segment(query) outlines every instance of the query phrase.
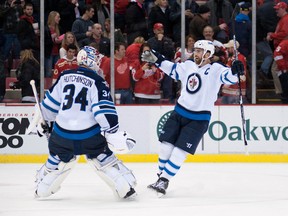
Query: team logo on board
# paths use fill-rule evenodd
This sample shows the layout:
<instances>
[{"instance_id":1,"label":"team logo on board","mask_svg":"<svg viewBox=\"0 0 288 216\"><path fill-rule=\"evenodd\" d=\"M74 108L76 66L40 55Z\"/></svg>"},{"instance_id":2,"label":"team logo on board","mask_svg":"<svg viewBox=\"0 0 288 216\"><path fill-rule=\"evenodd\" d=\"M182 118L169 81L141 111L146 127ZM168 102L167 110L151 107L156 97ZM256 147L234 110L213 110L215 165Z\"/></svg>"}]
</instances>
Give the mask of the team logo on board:
<instances>
[{"instance_id":1,"label":"team logo on board","mask_svg":"<svg viewBox=\"0 0 288 216\"><path fill-rule=\"evenodd\" d=\"M167 112L163 115L161 117L159 121L158 120L157 129L157 133L159 139L160 134L163 133L164 133L163 128L165 124L170 116L172 112L173 111L168 111L170 112Z\"/></svg>"},{"instance_id":2,"label":"team logo on board","mask_svg":"<svg viewBox=\"0 0 288 216\"><path fill-rule=\"evenodd\" d=\"M195 73L192 74L188 77L186 85L186 89L189 93L193 94L197 92L200 89L201 85L201 78L199 74Z\"/></svg>"}]
</instances>

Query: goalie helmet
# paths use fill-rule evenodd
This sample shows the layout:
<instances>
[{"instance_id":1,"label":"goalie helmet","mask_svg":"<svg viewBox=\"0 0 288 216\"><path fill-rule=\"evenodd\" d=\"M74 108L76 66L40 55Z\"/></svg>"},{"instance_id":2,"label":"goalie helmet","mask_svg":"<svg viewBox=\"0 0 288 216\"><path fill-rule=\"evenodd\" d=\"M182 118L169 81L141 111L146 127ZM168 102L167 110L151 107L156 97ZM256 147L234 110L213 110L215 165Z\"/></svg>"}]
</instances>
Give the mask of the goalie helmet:
<instances>
[{"instance_id":1,"label":"goalie helmet","mask_svg":"<svg viewBox=\"0 0 288 216\"><path fill-rule=\"evenodd\" d=\"M103 55L98 52L98 50L90 46L84 46L83 49L80 50L77 55L77 62L79 66L83 65L90 68L91 69L97 71L99 70L99 66L100 66Z\"/></svg>"},{"instance_id":2,"label":"goalie helmet","mask_svg":"<svg viewBox=\"0 0 288 216\"><path fill-rule=\"evenodd\" d=\"M211 58L213 55L215 51L215 48L212 42L207 40L199 40L195 42L194 47L195 48L203 49L204 50L203 57L207 52L208 50L210 53L209 57L207 58Z\"/></svg>"},{"instance_id":3,"label":"goalie helmet","mask_svg":"<svg viewBox=\"0 0 288 216\"><path fill-rule=\"evenodd\" d=\"M132 138L130 134L125 131L119 131L115 133L106 133L105 136L106 140L108 144L109 149L113 152L117 154L125 154L131 151L134 147L136 143L136 141Z\"/></svg>"}]
</instances>

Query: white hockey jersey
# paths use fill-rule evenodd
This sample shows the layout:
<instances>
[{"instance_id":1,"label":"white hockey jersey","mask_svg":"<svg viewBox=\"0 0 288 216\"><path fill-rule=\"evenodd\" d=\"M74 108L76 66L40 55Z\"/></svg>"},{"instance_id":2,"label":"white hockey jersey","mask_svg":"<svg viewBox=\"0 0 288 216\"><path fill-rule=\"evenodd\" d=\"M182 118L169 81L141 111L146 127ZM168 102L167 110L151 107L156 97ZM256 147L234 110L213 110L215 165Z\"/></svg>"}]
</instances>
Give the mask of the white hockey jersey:
<instances>
[{"instance_id":1,"label":"white hockey jersey","mask_svg":"<svg viewBox=\"0 0 288 216\"><path fill-rule=\"evenodd\" d=\"M168 75L174 79L181 81L182 85L181 94L176 104L175 111L179 114L189 119L198 120L210 120L211 116L211 112L214 106L219 91L222 84L235 84L238 80L237 76L232 74L231 68L230 68L218 63L208 64L203 66L199 68L195 62L191 60L187 60L182 63L173 63L166 60L161 62L160 69Z\"/></svg>"},{"instance_id":2,"label":"white hockey jersey","mask_svg":"<svg viewBox=\"0 0 288 216\"><path fill-rule=\"evenodd\" d=\"M55 121L53 129L56 133L63 137L68 139L79 140L88 138L102 131L111 132L117 131L119 126L118 123L118 117L115 106L111 97L109 88L107 82L93 71L84 67L80 67L76 70L68 70L63 72L54 84L45 95L45 97L41 104L44 119L47 121Z\"/></svg>"}]
</instances>

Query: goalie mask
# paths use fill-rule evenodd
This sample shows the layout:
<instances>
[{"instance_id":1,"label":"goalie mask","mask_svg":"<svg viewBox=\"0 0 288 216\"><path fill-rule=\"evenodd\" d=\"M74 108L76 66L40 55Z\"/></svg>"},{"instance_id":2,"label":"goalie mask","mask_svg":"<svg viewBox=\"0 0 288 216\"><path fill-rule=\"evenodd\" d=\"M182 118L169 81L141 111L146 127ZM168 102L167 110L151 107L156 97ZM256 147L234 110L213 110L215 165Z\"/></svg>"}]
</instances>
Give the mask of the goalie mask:
<instances>
[{"instance_id":1,"label":"goalie mask","mask_svg":"<svg viewBox=\"0 0 288 216\"><path fill-rule=\"evenodd\" d=\"M79 66L85 66L93 70L98 71L101 63L101 61L104 56L97 51L98 50L90 46L84 46L83 49L80 50L77 55L77 62Z\"/></svg>"},{"instance_id":2,"label":"goalie mask","mask_svg":"<svg viewBox=\"0 0 288 216\"><path fill-rule=\"evenodd\" d=\"M125 131L118 131L118 132L110 134L111 133L106 133L105 136L106 139L108 144L109 149L113 152L117 154L125 154L131 151L134 147L136 143L136 141L132 138L130 134Z\"/></svg>"}]
</instances>

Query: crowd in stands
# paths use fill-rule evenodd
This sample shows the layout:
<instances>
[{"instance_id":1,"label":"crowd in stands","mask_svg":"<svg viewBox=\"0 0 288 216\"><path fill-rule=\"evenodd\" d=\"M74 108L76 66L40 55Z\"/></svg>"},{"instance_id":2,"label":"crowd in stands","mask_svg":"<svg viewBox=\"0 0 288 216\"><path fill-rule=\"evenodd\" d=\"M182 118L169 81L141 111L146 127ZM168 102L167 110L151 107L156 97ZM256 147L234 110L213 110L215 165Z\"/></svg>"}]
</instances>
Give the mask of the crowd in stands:
<instances>
[{"instance_id":1,"label":"crowd in stands","mask_svg":"<svg viewBox=\"0 0 288 216\"><path fill-rule=\"evenodd\" d=\"M110 0L45 0L45 23L44 36L45 44L44 48L45 58L43 62L45 70L45 78L52 78L54 83L61 72L67 69L72 69L77 67L76 55L82 47L87 45L95 47L101 55L98 64L100 73L111 85L110 74L110 42L111 34L115 35L115 51L114 55L115 69L115 92L120 104L151 104L168 103L173 104L178 95L181 84L174 81L155 66L141 60L141 53L146 50L154 49L163 55L170 61L181 62L193 57L193 44L200 39L204 39L212 41L216 49L212 61L230 66L235 58L235 44L233 37L237 38L237 58L243 62L245 67L245 75L241 77L241 88L245 103L249 103L250 97L246 93L251 83L252 21L252 0L207 0L201 1L185 0L185 50L181 50L181 0L115 0L115 32L110 32ZM39 28L40 10L40 0L0 0L0 45L1 49L0 66L0 103L4 98L6 89L5 78L10 76L11 68L15 67L17 80L11 88L22 90L22 102L35 102L31 89L27 91L29 80L34 79L38 88L40 81L40 32ZM257 84L273 78L276 92L284 103L288 103L288 23L287 6L288 0L257 0L257 45L257 53L262 59L257 71ZM234 86L224 86L219 93L219 102L223 104L239 104L239 92L238 84ZM16 66L12 62L17 62Z\"/></svg>"}]
</instances>

